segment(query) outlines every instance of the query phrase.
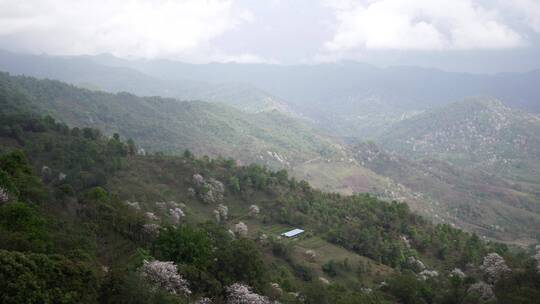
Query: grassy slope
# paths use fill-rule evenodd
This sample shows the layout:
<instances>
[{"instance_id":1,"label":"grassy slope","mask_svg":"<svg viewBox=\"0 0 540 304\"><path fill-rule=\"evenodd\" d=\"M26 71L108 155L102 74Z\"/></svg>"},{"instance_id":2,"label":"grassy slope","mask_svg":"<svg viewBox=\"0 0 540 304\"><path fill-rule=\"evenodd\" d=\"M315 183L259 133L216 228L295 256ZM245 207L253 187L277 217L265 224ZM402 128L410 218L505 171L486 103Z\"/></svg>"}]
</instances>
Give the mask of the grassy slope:
<instances>
[{"instance_id":1,"label":"grassy slope","mask_svg":"<svg viewBox=\"0 0 540 304\"><path fill-rule=\"evenodd\" d=\"M311 269L316 278L324 275L321 266L332 260L338 263L347 260L350 267L338 267L336 276L327 278L333 283L340 283L348 289L357 291L362 286L373 287L395 271L382 263L398 268L408 255L419 255L429 266L442 272L441 278L446 278L449 271L458 265L462 267L470 261L477 264L488 251L494 249L476 241L476 246L470 245L474 239L470 235L444 226L435 226L413 214L402 204L383 202L366 195L348 197L316 191L305 183L288 179L283 173L268 171L258 166L238 167L232 161L199 159L189 157L124 155L116 150L123 144L116 140L92 135L78 134L64 126L50 122L17 117L8 119L2 118L0 154L16 149L23 149L30 159L35 172L42 172L43 166L49 166L53 179L41 175L49 194L47 200L39 201L39 210L58 221L57 234L69 234L71 238L80 238L89 243L89 251L95 258L95 271L105 276L104 267L125 268L141 246L140 234L122 229L123 225L138 227L147 222L165 224L171 220L166 211L160 210L156 202L173 200L185 204L186 223L196 223L213 219L213 210L218 202L205 203L199 196L190 194L189 188L197 188L192 175L201 173L206 179L215 178L225 184L223 203L230 207L229 219L222 224L229 228L239 221L246 221L250 230L250 238L265 232L272 239L293 226L306 228L306 234L298 239L276 241L291 248L289 260L275 256L272 249L261 243L260 248L264 253L272 278L280 278L280 269L293 269L299 265ZM104 187L110 199L109 204L100 205L87 196L96 185ZM252 218L247 216L248 207L256 203L261 209L261 214ZM140 202L141 211L133 211L123 203L127 200ZM314 249L318 256L310 262L304 257L307 249ZM241 191L235 190L229 183L232 177L239 178ZM408 249L401 238L404 234L409 236L413 247ZM65 251L77 249L79 245L70 242L69 246L58 246ZM143 216L148 210L159 216L156 221ZM68 173L65 182L53 177L60 172ZM303 284L301 276L294 276L295 286ZM67 184L76 191L61 193ZM370 268L358 275L359 266ZM94 206L99 206L97 213L92 213ZM127 223L124 216L132 218ZM1 114L9 107L3 107Z\"/></svg>"},{"instance_id":2,"label":"grassy slope","mask_svg":"<svg viewBox=\"0 0 540 304\"><path fill-rule=\"evenodd\" d=\"M321 135L310 127L295 119L276 112L269 112L248 114L223 105L200 102L182 102L171 99L139 97L125 93L115 94L89 91L53 81L21 77L11 77L3 73L0 78L3 85L25 92L31 99L33 108L41 113L48 113L72 126L101 128L108 135L117 132L124 137L133 138L148 151L165 151L177 155L187 148L199 154L220 155L237 158L243 163L255 162L273 167L287 167L295 177L307 180L319 189L349 194L356 192L370 192L388 200L406 201L412 209L435 220L445 220L478 232L489 237L507 240L516 236L528 238L536 231L538 219L524 208L535 208L534 180L521 182L522 190L511 187L494 179L477 177L464 179L468 173L459 172L450 174L445 173L450 167L428 170L429 165L416 164L402 159L393 162L386 160L379 167L347 157L348 152L334 140ZM425 173L443 177L437 179L428 178ZM503 227L506 231L494 230L495 225ZM470 195L471 191L487 196ZM509 200L513 205L505 204Z\"/></svg>"},{"instance_id":3,"label":"grassy slope","mask_svg":"<svg viewBox=\"0 0 540 304\"><path fill-rule=\"evenodd\" d=\"M97 92L81 89L55 81L44 80L22 77L12 77L2 74L2 81L24 92L31 97L34 106L42 113L48 113L72 126L98 128L110 135L116 132L125 137L134 139L144 148L149 151L162 151L170 153L180 153L186 148L198 153L212 156L225 155L248 163L255 161L271 165L286 166L325 154L336 154L340 146L314 132L311 128L299 121L274 111L254 114L245 113L223 105L200 102L181 102L176 100L153 97L143 98L124 93L116 94ZM268 151L278 154L281 161L274 155L270 155Z\"/></svg>"},{"instance_id":4,"label":"grassy slope","mask_svg":"<svg viewBox=\"0 0 540 304\"><path fill-rule=\"evenodd\" d=\"M538 194L540 190L539 168L540 160L540 120L537 116L506 107L500 101L484 99L471 99L433 110L401 122L377 140L381 146L404 157L395 157L392 162L389 155L372 163L366 162L365 165L379 174L393 177L414 190L430 195L446 206L442 211L462 222L461 227L474 227L483 234L511 242L517 236L525 238L517 242L528 242L527 238L537 238L540 221L540 210L538 206ZM404 160L405 157L417 159L416 163Z\"/></svg>"},{"instance_id":5,"label":"grassy slope","mask_svg":"<svg viewBox=\"0 0 540 304\"><path fill-rule=\"evenodd\" d=\"M535 115L506 107L500 101L487 99L469 99L430 111L403 121L377 139L384 148L417 158L435 158L447 160L459 165L472 166L483 168L489 168L500 172L502 167L516 167L522 162L537 163L540 158L540 118Z\"/></svg>"},{"instance_id":6,"label":"grassy slope","mask_svg":"<svg viewBox=\"0 0 540 304\"><path fill-rule=\"evenodd\" d=\"M168 221L168 215L156 208L155 201L173 201L185 204L186 222L192 224L200 223L213 219L216 205L204 203L199 199L190 195L188 189L193 186L192 177L194 173L202 173L207 177L212 176L224 180L235 171L242 171L242 168L229 169L220 165L205 165L197 160L174 157L149 157L133 156L123 160L122 168L107 178L106 189L120 200L139 201L142 208L141 214L147 211L153 212L161 218L158 222ZM286 262L273 256L271 250L264 250L267 264L276 263L281 267L289 267L288 263L304 265L319 277L327 277L332 283L340 283L352 289L360 285L371 286L394 271L390 268L356 253L330 243L311 231L310 235L292 240L281 240L292 247L291 262ZM264 232L271 238L278 238L280 234L290 229L293 226L269 221L265 214L272 209L280 194L270 194L263 191L252 190L245 194L235 194L227 190L223 201L229 208L229 219L224 225L232 229L239 220L247 223L250 230L250 237L255 239ZM2 145L0 152L4 153L18 149L24 149L38 172L45 164L55 172L67 172L68 176L76 174L64 160L55 157L55 152L44 152L40 142L64 142L56 147L70 150L72 139L53 133L35 133L29 132L24 135L25 145L4 136L0 137ZM132 242L117 233L110 231L106 233L98 233L82 237L92 241L98 265L110 268L128 264L132 256L137 253L137 249ZM351 270L341 270L336 277L329 278L322 272L321 267L330 260L341 260L346 258L351 262ZM74 205L61 207L54 204L49 207L47 212L59 220L63 219L72 225L76 222ZM248 216L248 207L252 204L258 204L263 211L256 219ZM361 263L372 269L360 279L355 273L355 269ZM318 254L317 260L307 262L303 253L309 249L315 250ZM301 280L297 278L296 284L301 284Z\"/></svg>"},{"instance_id":7,"label":"grassy slope","mask_svg":"<svg viewBox=\"0 0 540 304\"><path fill-rule=\"evenodd\" d=\"M443 161L432 160L410 161L398 155L390 154L373 144L356 144L355 149L355 158L366 167L381 175L397 180L406 187L424 195L423 199L425 203L416 210L425 216L435 219L444 220L475 231L484 236L509 242L532 243L540 226L540 211L533 192L529 189L508 182L504 179L488 173L483 170L459 168Z\"/></svg>"},{"instance_id":8,"label":"grassy slope","mask_svg":"<svg viewBox=\"0 0 540 304\"><path fill-rule=\"evenodd\" d=\"M215 204L205 204L188 194L188 188L193 186L192 177L194 173L204 173L196 170L197 165L188 160L171 157L160 158L144 157L136 157L130 159L128 164L109 181L108 188L115 192L122 199L141 202L141 206L146 210L160 214L159 210L155 208L154 201L173 201L186 203L187 220L191 222L200 222L214 218ZM275 222L269 222L265 214L269 208L273 208L274 201L279 199L280 195L256 191L240 195L227 192L223 202L229 209L229 217L226 225L233 229L237 222L242 221L248 225L250 237L256 238L263 233L272 238L278 238L280 234L294 228L289 224L282 224ZM312 234L291 240L283 240L283 242L291 244L294 248L293 262L304 263L315 272L322 276L321 266L330 260L341 260L348 257L354 266L361 261L370 264L375 273L387 274L392 271L388 267L353 252L332 244L316 235ZM216 165L215 168L206 170L205 176L213 176L220 180L227 180L226 176L232 174L227 170ZM353 284L358 283L358 278L353 278L349 272L345 272L335 280ZM306 262L303 254L307 249L312 249L319 253L317 259L313 262ZM251 204L256 204L262 208L260 216L253 218L248 216L248 209ZM368 281L376 278L369 276Z\"/></svg>"},{"instance_id":9,"label":"grassy slope","mask_svg":"<svg viewBox=\"0 0 540 304\"><path fill-rule=\"evenodd\" d=\"M163 77L153 77L128 67L110 66L97 63L101 60L115 59L104 56L95 58L87 57L41 56L17 54L0 50L0 69L18 75L25 75L34 77L55 79L85 88L110 92L128 92L142 96L159 96L177 98L183 100L201 100L224 103L244 111L252 113L276 109L285 113L294 114L292 110L282 101L267 93L250 85L237 83L223 83L215 84L202 81L189 80L185 78L177 81L164 80Z\"/></svg>"}]
</instances>

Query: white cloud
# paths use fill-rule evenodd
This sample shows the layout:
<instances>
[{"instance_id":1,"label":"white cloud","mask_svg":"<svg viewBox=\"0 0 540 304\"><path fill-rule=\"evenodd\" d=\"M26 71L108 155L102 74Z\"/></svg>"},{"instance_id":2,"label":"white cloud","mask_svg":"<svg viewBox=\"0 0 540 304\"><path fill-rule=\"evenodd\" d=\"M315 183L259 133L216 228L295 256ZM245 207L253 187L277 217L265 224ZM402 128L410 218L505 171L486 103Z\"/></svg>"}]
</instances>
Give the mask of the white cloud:
<instances>
[{"instance_id":1,"label":"white cloud","mask_svg":"<svg viewBox=\"0 0 540 304\"><path fill-rule=\"evenodd\" d=\"M92 54L108 52L120 56L151 57L168 57L196 53L202 48L208 48L213 39L253 19L252 14L247 10L238 7L233 0L88 0L84 1L62 0L28 0L22 1L0 0L0 40L27 51L42 52L57 54Z\"/></svg>"},{"instance_id":2,"label":"white cloud","mask_svg":"<svg viewBox=\"0 0 540 304\"><path fill-rule=\"evenodd\" d=\"M467 50L490 49L505 49L519 47L526 44L525 38L504 23L497 12L483 7L471 0L366 0L362 1L344 0L328 0L323 2L333 10L337 21L333 37L325 43L326 52L350 52L366 50Z\"/></svg>"},{"instance_id":3,"label":"white cloud","mask_svg":"<svg viewBox=\"0 0 540 304\"><path fill-rule=\"evenodd\" d=\"M218 53L210 55L206 54L207 60L205 61L226 62L230 62L248 64L264 63L269 64L278 64L280 63L277 59L272 59L264 58L258 55L250 53L243 53L235 55L226 54L222 53Z\"/></svg>"},{"instance_id":4,"label":"white cloud","mask_svg":"<svg viewBox=\"0 0 540 304\"><path fill-rule=\"evenodd\" d=\"M540 0L507 0L503 3L515 10L524 17L524 20L527 25L535 31L540 33Z\"/></svg>"}]
</instances>

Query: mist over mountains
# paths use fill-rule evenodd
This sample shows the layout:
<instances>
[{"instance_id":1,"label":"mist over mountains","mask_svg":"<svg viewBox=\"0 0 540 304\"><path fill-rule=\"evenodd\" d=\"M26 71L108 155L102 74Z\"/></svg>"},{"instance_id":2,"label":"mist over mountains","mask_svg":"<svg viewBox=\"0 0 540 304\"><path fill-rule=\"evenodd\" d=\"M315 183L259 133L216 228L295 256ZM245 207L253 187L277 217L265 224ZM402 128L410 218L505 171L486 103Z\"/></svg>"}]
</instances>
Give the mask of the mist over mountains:
<instances>
[{"instance_id":1,"label":"mist over mountains","mask_svg":"<svg viewBox=\"0 0 540 304\"><path fill-rule=\"evenodd\" d=\"M148 152L159 151L180 155L186 148L198 154L233 157L246 164L252 162L290 170L296 177L307 180L321 189L349 194L356 192L370 192L384 199L407 201L414 210L436 221L448 222L497 239L530 242L540 227L539 211L536 205L540 191L538 176L540 150L537 99L540 93L534 82L537 71L519 74L479 75L453 73L413 67L380 68L353 62L307 66L288 66L257 64L213 64L199 65L160 60L123 60L109 55L70 57L25 55L1 52L0 68L11 73L61 80L92 91L83 90L52 81L39 81L29 78L3 76L3 81L29 94L35 108L73 126L98 128L111 135L116 132L127 138L133 138ZM132 93L107 94L95 90ZM132 95L169 97L139 97Z\"/></svg>"},{"instance_id":2,"label":"mist over mountains","mask_svg":"<svg viewBox=\"0 0 540 304\"><path fill-rule=\"evenodd\" d=\"M540 297L540 49L540 0L269 0L132 0L128 1L60 0L0 1L0 304L538 304Z\"/></svg>"},{"instance_id":3,"label":"mist over mountains","mask_svg":"<svg viewBox=\"0 0 540 304\"><path fill-rule=\"evenodd\" d=\"M313 121L316 125L330 134L340 136L373 138L382 130L400 120L425 110L446 105L469 97L480 96L502 100L508 106L534 112L540 112L540 107L536 101L540 96L536 81L540 75L538 70L525 73L505 73L489 75L444 72L440 70L411 67L378 68L370 65L353 62L329 64L286 66L282 65L222 63L200 64L190 64L165 60L125 60L108 55L71 57L24 55L2 51L0 55L0 68L11 73L62 80L80 86L114 92L124 91L143 96L158 96L178 98L182 100L201 100L226 103L245 111L255 112L275 109L296 116L301 116Z\"/></svg>"},{"instance_id":4,"label":"mist over mountains","mask_svg":"<svg viewBox=\"0 0 540 304\"><path fill-rule=\"evenodd\" d=\"M128 61L106 55L74 57L38 56L0 52L0 72L1 165L7 168L15 163L27 169L8 175L8 201L17 193L19 199L39 199L33 191L48 192L56 207L37 211L52 222L62 220L69 230L89 234L80 221L99 229L95 238L85 237L103 251L88 253L103 264L142 267L115 257L127 250L134 259L149 242L167 248L196 230L197 238L210 235L217 249L233 256L243 254L247 265L226 262L243 270L222 270L218 264L184 270L197 272L188 279L204 286L211 279L220 287L240 278L253 286L266 285L266 275L276 278L286 276L297 285L288 289L305 291L317 275L324 284L341 284L353 292L360 283L376 290L361 295L359 299L397 299L402 293L374 285L382 278L402 277L410 270L411 280L432 284L439 271L453 273L459 264L469 275L478 277L480 255L496 250L507 257L513 256L503 243L518 248L532 248L540 239L540 120L538 104L539 89L534 86L535 72L520 74L480 75L460 74L410 67L383 69L353 62L307 66L220 64L197 65L165 61ZM310 231L298 239L285 240L276 232L298 226ZM13 231L0 238L15 249L39 245L19 241ZM185 261L152 248L152 254L184 263L200 253L185 254ZM74 242L51 227L46 233L61 242ZM460 283L467 298L478 299L469 283ZM198 295L216 295L216 291L191 285ZM123 281L138 276L130 269L119 271ZM13 251L0 252L0 258L12 264ZM515 293L502 288L495 293L503 299ZM356 264L363 276L351 275L350 263ZM520 279L528 268L512 264ZM27 155L40 176L34 175L23 155ZM284 268L265 271L267 262ZM270 297L295 302L281 293ZM128 288L120 292L122 298L134 290ZM503 281L498 285L513 288L514 284ZM178 241L164 239L171 232ZM76 211L60 206L75 204ZM431 271L420 259L430 262ZM245 268L253 273L245 277Z\"/></svg>"}]
</instances>

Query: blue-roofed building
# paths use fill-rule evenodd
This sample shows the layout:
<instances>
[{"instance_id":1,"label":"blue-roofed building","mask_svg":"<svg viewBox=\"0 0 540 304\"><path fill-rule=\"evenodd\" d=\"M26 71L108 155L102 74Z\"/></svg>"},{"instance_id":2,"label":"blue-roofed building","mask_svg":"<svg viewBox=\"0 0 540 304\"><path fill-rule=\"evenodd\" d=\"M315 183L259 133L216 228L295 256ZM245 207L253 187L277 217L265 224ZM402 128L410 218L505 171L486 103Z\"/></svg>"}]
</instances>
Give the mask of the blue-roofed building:
<instances>
[{"instance_id":1,"label":"blue-roofed building","mask_svg":"<svg viewBox=\"0 0 540 304\"><path fill-rule=\"evenodd\" d=\"M293 229L293 230L283 233L280 235L288 238L292 238L297 236L303 233L305 231L301 229Z\"/></svg>"}]
</instances>

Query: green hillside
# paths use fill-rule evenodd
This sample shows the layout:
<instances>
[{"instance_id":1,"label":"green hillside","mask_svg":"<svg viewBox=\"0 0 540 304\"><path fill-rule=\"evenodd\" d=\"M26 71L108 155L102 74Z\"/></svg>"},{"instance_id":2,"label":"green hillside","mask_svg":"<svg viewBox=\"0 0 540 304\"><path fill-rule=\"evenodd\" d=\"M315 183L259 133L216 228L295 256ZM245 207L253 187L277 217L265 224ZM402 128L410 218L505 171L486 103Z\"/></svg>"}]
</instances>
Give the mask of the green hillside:
<instances>
[{"instance_id":1,"label":"green hillside","mask_svg":"<svg viewBox=\"0 0 540 304\"><path fill-rule=\"evenodd\" d=\"M376 139L380 146L391 153L387 153L376 147L372 150L366 146L357 148L357 154L364 165L379 174L391 177L413 190L427 195L439 204L425 207L427 212L453 221L461 227L473 229L487 236L499 235L498 239L528 244L527 238L537 239L539 227L540 156L540 118L536 115L507 107L500 101L482 98L475 98L462 101L409 118L397 123Z\"/></svg>"},{"instance_id":2,"label":"green hillside","mask_svg":"<svg viewBox=\"0 0 540 304\"><path fill-rule=\"evenodd\" d=\"M257 165L237 166L234 160L198 158L187 152L184 156L136 155L136 143L122 141L120 136L106 137L98 129L72 128L51 118L27 113L24 94L2 84L0 124L0 280L0 298L2 303L193 303L204 296L216 303L232 303L233 284L239 282L251 286L254 292L284 303L469 303L530 303L539 297L540 279L534 260L520 251L515 252L503 245L482 241L478 237L444 225L436 226L409 211L407 204L384 202L368 195L344 196L315 190L305 182L289 178L286 171L272 171ZM164 283L148 264L153 260L174 262L172 276ZM511 271L479 267L492 264L484 256L496 251ZM280 234L294 227L303 228L306 232L296 239L281 238ZM253 295L260 303L270 303L268 299ZM494 293L486 296L486 288ZM454 268L462 268L463 275Z\"/></svg>"},{"instance_id":3,"label":"green hillside","mask_svg":"<svg viewBox=\"0 0 540 304\"><path fill-rule=\"evenodd\" d=\"M80 128L91 127L100 129L107 136L117 133L123 138L132 138L147 152L164 152L170 155L181 155L186 148L198 155L231 157L237 159L239 164L256 163L274 168L287 168L295 178L309 181L313 186L321 190L349 195L356 193L371 193L381 199L407 202L411 209L438 222L446 222L490 238L522 245L532 244L538 237L539 211L537 201L538 184L532 180L515 183L512 179L506 180L478 169L468 170L444 162L412 160L402 157L391 157L376 148L372 151L370 145L350 146L341 143L336 139L324 136L302 121L276 111L259 113L246 113L224 105L197 101L187 102L155 97L140 97L125 93L114 94L90 91L55 81L23 77L13 77L2 73L0 80L3 90L0 95L6 100L10 92L18 92L19 104L40 115L47 114L68 124ZM369 161L372 152L377 154L374 161ZM528 173L528 167L524 167L522 172Z\"/></svg>"},{"instance_id":4,"label":"green hillside","mask_svg":"<svg viewBox=\"0 0 540 304\"><path fill-rule=\"evenodd\" d=\"M479 98L458 102L442 108L435 109L403 121L397 124L391 129L377 139L384 148L417 158L435 158L447 160L455 164L480 168L493 168L500 171L504 168L515 168L514 172L519 175L520 167L527 164L531 181L539 182L533 178L538 176L538 160L540 160L540 118L536 115L507 107L499 101Z\"/></svg>"},{"instance_id":5,"label":"green hillside","mask_svg":"<svg viewBox=\"0 0 540 304\"><path fill-rule=\"evenodd\" d=\"M121 92L127 92L142 96L158 96L188 100L202 100L227 104L243 111L254 113L276 110L292 115L297 115L287 104L278 98L251 85L239 82L225 81L221 83L209 83L205 81L198 81L185 78L177 80L167 80L162 77L153 77L132 68L98 63L102 61L110 63L119 59L105 55L94 57L62 56L38 56L26 54L19 54L0 50L0 70L9 72L16 75L22 75L59 80L79 87L116 93Z\"/></svg>"},{"instance_id":6,"label":"green hillside","mask_svg":"<svg viewBox=\"0 0 540 304\"><path fill-rule=\"evenodd\" d=\"M0 80L7 89L20 91L26 98L20 104L27 104L35 113L46 114L78 128L91 127L99 129L106 135L117 133L123 137L134 139L146 152L162 152L179 156L186 148L198 155L204 154L213 157L233 157L242 164L256 163L275 168L288 168L293 176L313 182L317 188L349 194L356 192L365 192L376 193L387 199L401 198L418 203L407 189L398 190L394 183L348 160L346 148L335 139L325 136L303 121L276 111L256 113L246 113L225 105L198 101L181 101L156 97L140 97L125 93L113 94L82 89L56 81L38 79L27 77L14 77L4 74ZM397 195L388 195L387 189L394 189Z\"/></svg>"},{"instance_id":7,"label":"green hillside","mask_svg":"<svg viewBox=\"0 0 540 304\"><path fill-rule=\"evenodd\" d=\"M475 231L483 236L518 244L530 244L540 237L540 210L534 188L529 187L525 184L515 183L481 169L456 166L442 160L428 159L415 161L409 160L399 155L390 153L372 143L359 143L354 145L354 157L362 165L380 175L390 177L415 193L423 203L412 206L419 213L434 220L452 223L460 227Z\"/></svg>"},{"instance_id":8,"label":"green hillside","mask_svg":"<svg viewBox=\"0 0 540 304\"><path fill-rule=\"evenodd\" d=\"M184 101L155 97L139 97L126 93L113 94L86 90L55 81L23 77L12 77L7 74L0 74L0 81L5 88L18 90L25 94L36 112L43 114L47 113L71 126L97 128L109 135L119 133L122 137L135 139L146 151L156 151L177 154L188 148L198 154L206 154L214 157L221 155L235 158L245 163L256 162L273 166L286 167L317 157L339 155L340 147L322 136L317 135L310 127L297 120L276 111L249 114L221 104L214 104L197 101Z\"/></svg>"}]
</instances>

